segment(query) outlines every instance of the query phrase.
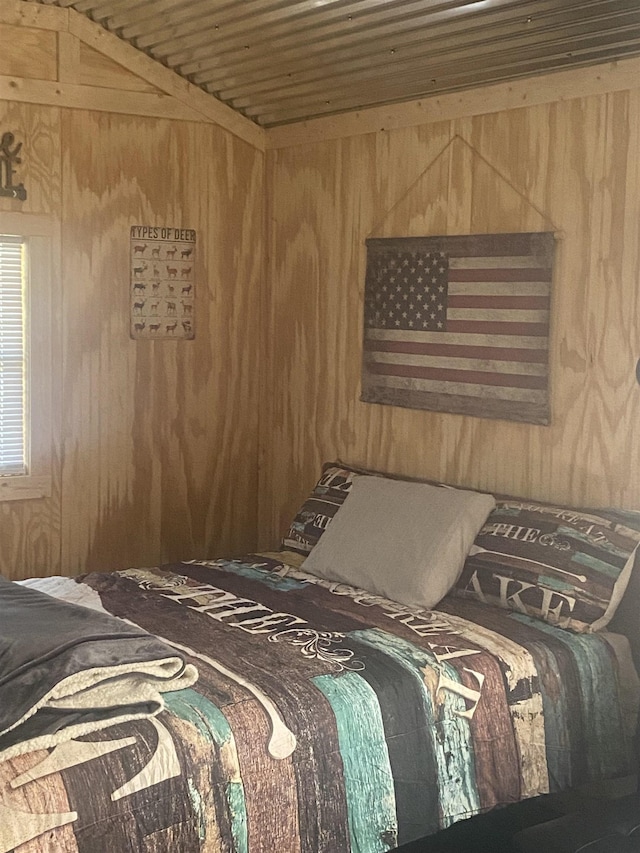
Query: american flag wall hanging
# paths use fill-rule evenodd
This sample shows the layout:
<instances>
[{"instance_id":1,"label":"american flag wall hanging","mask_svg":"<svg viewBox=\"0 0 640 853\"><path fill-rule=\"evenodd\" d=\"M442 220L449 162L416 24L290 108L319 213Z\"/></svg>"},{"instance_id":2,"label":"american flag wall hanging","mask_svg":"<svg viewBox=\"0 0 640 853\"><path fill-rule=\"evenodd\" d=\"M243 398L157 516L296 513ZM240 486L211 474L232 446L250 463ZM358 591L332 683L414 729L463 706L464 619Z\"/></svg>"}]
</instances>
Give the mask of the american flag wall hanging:
<instances>
[{"instance_id":1,"label":"american flag wall hanging","mask_svg":"<svg viewBox=\"0 0 640 853\"><path fill-rule=\"evenodd\" d=\"M365 290L362 401L542 424L549 424L549 323L554 245L554 234L547 232L482 235L368 239Z\"/></svg>"}]
</instances>

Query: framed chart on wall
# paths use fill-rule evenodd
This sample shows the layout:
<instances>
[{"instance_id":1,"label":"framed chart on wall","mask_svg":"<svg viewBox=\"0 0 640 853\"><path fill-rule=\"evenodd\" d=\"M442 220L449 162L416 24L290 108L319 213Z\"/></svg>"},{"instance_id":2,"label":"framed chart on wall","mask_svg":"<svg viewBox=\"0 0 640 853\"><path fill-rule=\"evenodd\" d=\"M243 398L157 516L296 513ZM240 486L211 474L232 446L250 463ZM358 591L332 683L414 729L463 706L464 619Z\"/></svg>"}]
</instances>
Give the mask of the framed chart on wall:
<instances>
[{"instance_id":1,"label":"framed chart on wall","mask_svg":"<svg viewBox=\"0 0 640 853\"><path fill-rule=\"evenodd\" d=\"M133 225L130 230L130 336L134 339L193 339L195 335L195 272L196 230L186 228Z\"/></svg>"}]
</instances>

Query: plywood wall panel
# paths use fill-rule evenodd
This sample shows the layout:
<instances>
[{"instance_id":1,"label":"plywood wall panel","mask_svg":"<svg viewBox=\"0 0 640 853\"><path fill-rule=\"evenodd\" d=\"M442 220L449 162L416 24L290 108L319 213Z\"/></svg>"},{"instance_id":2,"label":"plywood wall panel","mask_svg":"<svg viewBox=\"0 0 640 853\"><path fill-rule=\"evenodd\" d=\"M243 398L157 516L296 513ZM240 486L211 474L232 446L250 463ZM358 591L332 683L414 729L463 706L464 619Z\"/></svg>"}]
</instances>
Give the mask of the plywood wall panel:
<instances>
[{"instance_id":1,"label":"plywood wall panel","mask_svg":"<svg viewBox=\"0 0 640 853\"><path fill-rule=\"evenodd\" d=\"M260 285L261 241L251 229L262 224L262 156L216 127L68 111L63 122L65 185L64 262L65 370L64 375L63 566L73 572L87 565L102 569L174 558L202 557L252 544L255 535L257 450L257 337L252 306ZM129 339L129 228L134 224L196 228L196 339L191 341Z\"/></svg>"},{"instance_id":2,"label":"plywood wall panel","mask_svg":"<svg viewBox=\"0 0 640 853\"><path fill-rule=\"evenodd\" d=\"M17 142L22 142L22 163L17 166L15 181L25 183L28 198L23 202L0 197L0 232L3 232L3 213L11 213L12 232L21 214L39 214L52 221L57 220L61 196L60 114L57 108L35 108L29 105L0 101L0 132L13 132ZM17 578L60 572L60 548L61 504L59 440L59 416L54 416L49 439L51 460L52 484L51 497L31 500L5 501L0 503L0 574ZM55 327L59 321L60 312L59 293L59 246L54 239L52 247L52 290L51 324ZM52 371L49 377L52 399L60 396L60 340L58 335L52 342Z\"/></svg>"},{"instance_id":3,"label":"plywood wall panel","mask_svg":"<svg viewBox=\"0 0 640 853\"><path fill-rule=\"evenodd\" d=\"M11 579L20 579L37 575L55 573L59 568L59 525L58 502L52 498L32 501L4 502L0 505L0 534L3 544L0 560L0 574Z\"/></svg>"},{"instance_id":4,"label":"plywood wall panel","mask_svg":"<svg viewBox=\"0 0 640 853\"><path fill-rule=\"evenodd\" d=\"M0 43L2 47L0 54L0 74L32 79L51 80L57 79L57 55L56 32L15 26L8 24L0 23Z\"/></svg>"},{"instance_id":5,"label":"plywood wall panel","mask_svg":"<svg viewBox=\"0 0 640 853\"><path fill-rule=\"evenodd\" d=\"M201 184L216 191L200 194L197 263L196 339L191 342L156 342L159 360L153 377L167 428L161 430L159 452L163 460L161 524L164 557L177 558L184 554L186 541L194 558L251 549L255 545L257 504L258 349L260 313L256 310L263 278L263 160L251 147L220 131L211 133L204 127L189 127L189 143L195 157L187 150L176 151L184 204L188 208L191 190Z\"/></svg>"},{"instance_id":6,"label":"plywood wall panel","mask_svg":"<svg viewBox=\"0 0 640 853\"><path fill-rule=\"evenodd\" d=\"M371 236L397 236L408 227L416 234L421 233L427 221L442 233L446 231L449 208L444 197L429 191L430 186L449 181L451 129L449 122L401 130L385 132L367 137L375 142L375 160L371 165L371 175L376 192L370 214L369 232Z\"/></svg>"},{"instance_id":7,"label":"plywood wall panel","mask_svg":"<svg viewBox=\"0 0 640 853\"><path fill-rule=\"evenodd\" d=\"M580 435L579 449L593 465L584 465L602 476L609 499L614 503L633 500L638 488L639 458L634 426L640 414L638 388L633 373L640 340L637 308L640 267L638 260L638 223L640 219L640 201L637 190L638 182L638 92L631 96L622 94L608 95L602 106L600 162L595 177L601 203L594 208L592 219L592 242L589 255L590 269L587 281L585 322L587 358L587 389L584 395L583 421L592 427ZM594 493L598 487L585 476L585 488ZM635 220L635 236L632 224Z\"/></svg>"},{"instance_id":8,"label":"plywood wall panel","mask_svg":"<svg viewBox=\"0 0 640 853\"><path fill-rule=\"evenodd\" d=\"M369 171L372 181L358 200L350 176L373 162L370 146L360 140L346 140L336 144L318 145L311 160L304 156L297 162L296 152L278 153L274 185L294 203L286 209L274 210L268 227L275 235L287 232L287 242L279 242L282 252L270 256L272 278L281 285L270 291L265 346L270 354L264 369L261 432L266 429L265 444L275 450L264 454L264 475L283 495L292 469L300 473L309 463L309 453L313 445L335 446L349 443L355 426L355 401L350 391L358 371L356 364L361 321L354 309L359 301L358 287L348 288L347 281L356 281L362 265L361 250L356 238L370 222L371 202L368 194L376 188L373 168ZM272 505L262 505L268 513L286 514L287 508ZM343 227L353 239L344 239ZM292 408L292 398L299 402Z\"/></svg>"},{"instance_id":9,"label":"plywood wall panel","mask_svg":"<svg viewBox=\"0 0 640 853\"><path fill-rule=\"evenodd\" d=\"M59 211L61 186L60 163L60 111L54 107L34 107L30 105L0 100L0 133L9 132L14 134L16 143L22 143L21 157L22 162L16 166L15 183L24 183L28 195L24 202L16 200L0 197L0 211L6 211L45 214L55 214Z\"/></svg>"},{"instance_id":10,"label":"plywood wall panel","mask_svg":"<svg viewBox=\"0 0 640 853\"><path fill-rule=\"evenodd\" d=\"M262 441L274 449L271 468L261 476L261 539L266 545L276 541L317 476L322 460L338 457L375 468L440 478L458 484L575 504L640 506L640 462L631 424L637 418L640 395L633 375L640 342L638 311L638 207L640 195L638 168L638 89L492 113L421 126L349 137L349 146L357 154L344 169L345 140L301 144L269 153L269 204L272 217L268 251L272 258L269 280L274 306L313 270L312 298L290 302L289 325L299 330L297 340L281 337L270 372L281 398L271 410L272 430L261 429ZM558 231L551 351L552 424L547 427L359 403L364 241L373 227L378 236L542 230ZM421 178L425 166L442 150L443 154ZM341 192L326 192L335 183ZM360 264L346 261L357 254Z\"/></svg>"},{"instance_id":11,"label":"plywood wall panel","mask_svg":"<svg viewBox=\"0 0 640 853\"><path fill-rule=\"evenodd\" d=\"M111 91L113 105L92 113L78 100L73 109L0 102L0 123L26 142L22 179L30 192L25 205L0 198L0 212L19 210L53 216L62 222L63 301L54 308L54 401L60 426L54 430L52 499L0 504L1 571L16 577L245 551L257 543L273 546L317 476L322 460L338 457L375 468L440 478L459 484L575 503L640 506L640 445L633 434L640 417L640 394L633 373L640 346L640 156L640 88L571 99L567 90L534 106L503 110L499 105L466 117L458 107L450 119L416 125L415 119L371 125L359 135L355 119L350 137L307 141L269 152L266 171L261 152L192 110L187 121L114 115L117 99L147 97L151 86L110 60L96 59L72 32L59 32L58 73L71 78L84 67L84 83ZM361 403L359 397L366 237L540 229L559 231L551 352L552 424L544 427ZM192 341L131 341L128 336L128 237L130 224L183 224L198 230L196 339ZM46 33L31 73L52 74ZM261 286L267 235L268 287ZM5 74L19 71L19 57Z\"/></svg>"},{"instance_id":12,"label":"plywood wall panel","mask_svg":"<svg viewBox=\"0 0 640 853\"><path fill-rule=\"evenodd\" d=\"M132 120L124 126L118 117L65 110L62 129L65 171L63 245L63 437L63 541L62 562L65 572L77 571L86 566L121 566L123 561L144 556L154 559L159 552L159 462L153 450L153 401L151 344L132 342L128 331L129 225L134 222L145 223L150 212L130 172L144 161L140 149L127 147L145 125ZM167 127L158 134L160 141L166 139ZM150 543L155 542L155 554L149 554Z\"/></svg>"},{"instance_id":13,"label":"plywood wall panel","mask_svg":"<svg viewBox=\"0 0 640 853\"><path fill-rule=\"evenodd\" d=\"M216 102L160 70L147 58L136 64L137 73L122 65L132 54L90 24L73 28L61 13L49 28L32 30L21 20L14 22L4 9L3 41L13 40L0 64L7 101L0 101L0 131L10 130L23 145L23 160L17 176L28 190L26 203L0 198L0 222L3 211L36 213L61 223L59 289L52 308L52 392L54 419L51 454L52 498L0 503L1 573L12 577L113 568L177 558L200 558L252 549L256 539L258 448L259 324L264 272L264 154L215 122ZM129 336L129 229L132 224L184 226L197 229L196 338L192 341L132 341ZM61 100L56 76L67 93L67 108L46 105ZM159 97L146 72L173 94ZM188 121L153 118L165 108ZM137 103L146 116L131 115ZM40 103L22 103L24 93ZM197 111L184 105L197 102Z\"/></svg>"},{"instance_id":14,"label":"plywood wall panel","mask_svg":"<svg viewBox=\"0 0 640 853\"><path fill-rule=\"evenodd\" d=\"M159 92L158 89L127 69L85 44L78 43L77 66L74 70L74 79L69 81L86 85L106 87L126 91Z\"/></svg>"}]
</instances>

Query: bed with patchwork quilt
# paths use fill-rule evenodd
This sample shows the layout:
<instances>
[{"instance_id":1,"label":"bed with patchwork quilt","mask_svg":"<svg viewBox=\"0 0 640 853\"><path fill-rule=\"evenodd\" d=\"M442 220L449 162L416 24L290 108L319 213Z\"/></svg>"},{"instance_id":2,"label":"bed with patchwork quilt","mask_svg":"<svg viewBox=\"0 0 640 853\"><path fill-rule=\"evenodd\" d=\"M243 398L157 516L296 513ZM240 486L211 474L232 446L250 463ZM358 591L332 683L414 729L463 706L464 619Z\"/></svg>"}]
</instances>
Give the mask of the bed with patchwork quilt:
<instances>
[{"instance_id":1,"label":"bed with patchwork quilt","mask_svg":"<svg viewBox=\"0 0 640 853\"><path fill-rule=\"evenodd\" d=\"M541 509L517 509L495 501L474 535L455 586L432 607L382 595L378 579L369 590L307 567L309 556L346 507L355 472L335 465L327 486L326 473L290 530L283 550L230 560L195 561L67 578L42 578L23 586L92 610L98 619L108 614L157 638L199 677L162 694L160 706L147 715L60 737L50 746L14 741L0 753L0 853L224 851L228 853L381 853L487 810L535 796L627 775L633 771L631 746L638 706L638 683L627 638L603 626L589 630L608 611L616 584L636 555L640 526L630 515L601 516L576 511L572 521ZM546 591L532 595L535 559L515 553L523 543L545 553L538 579ZM331 502L331 478L342 501L328 526L316 504ZM585 601L571 600L570 583L585 586ZM522 513L537 514L537 527L525 526ZM496 569L500 545L506 546L505 559ZM337 575L350 571L347 556ZM525 566L527 581L515 574Z\"/></svg>"}]
</instances>

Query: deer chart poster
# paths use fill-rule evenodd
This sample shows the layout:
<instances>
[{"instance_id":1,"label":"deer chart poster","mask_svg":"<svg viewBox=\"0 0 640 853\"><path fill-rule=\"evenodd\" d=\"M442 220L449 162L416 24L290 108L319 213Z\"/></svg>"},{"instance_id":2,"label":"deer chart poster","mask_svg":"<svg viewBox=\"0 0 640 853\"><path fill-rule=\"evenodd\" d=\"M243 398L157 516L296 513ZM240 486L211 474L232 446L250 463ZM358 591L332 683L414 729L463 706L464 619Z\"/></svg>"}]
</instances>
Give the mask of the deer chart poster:
<instances>
[{"instance_id":1,"label":"deer chart poster","mask_svg":"<svg viewBox=\"0 0 640 853\"><path fill-rule=\"evenodd\" d=\"M193 339L195 335L195 268L196 234L195 230L185 228L133 225L130 232L130 334L132 339Z\"/></svg>"}]
</instances>

